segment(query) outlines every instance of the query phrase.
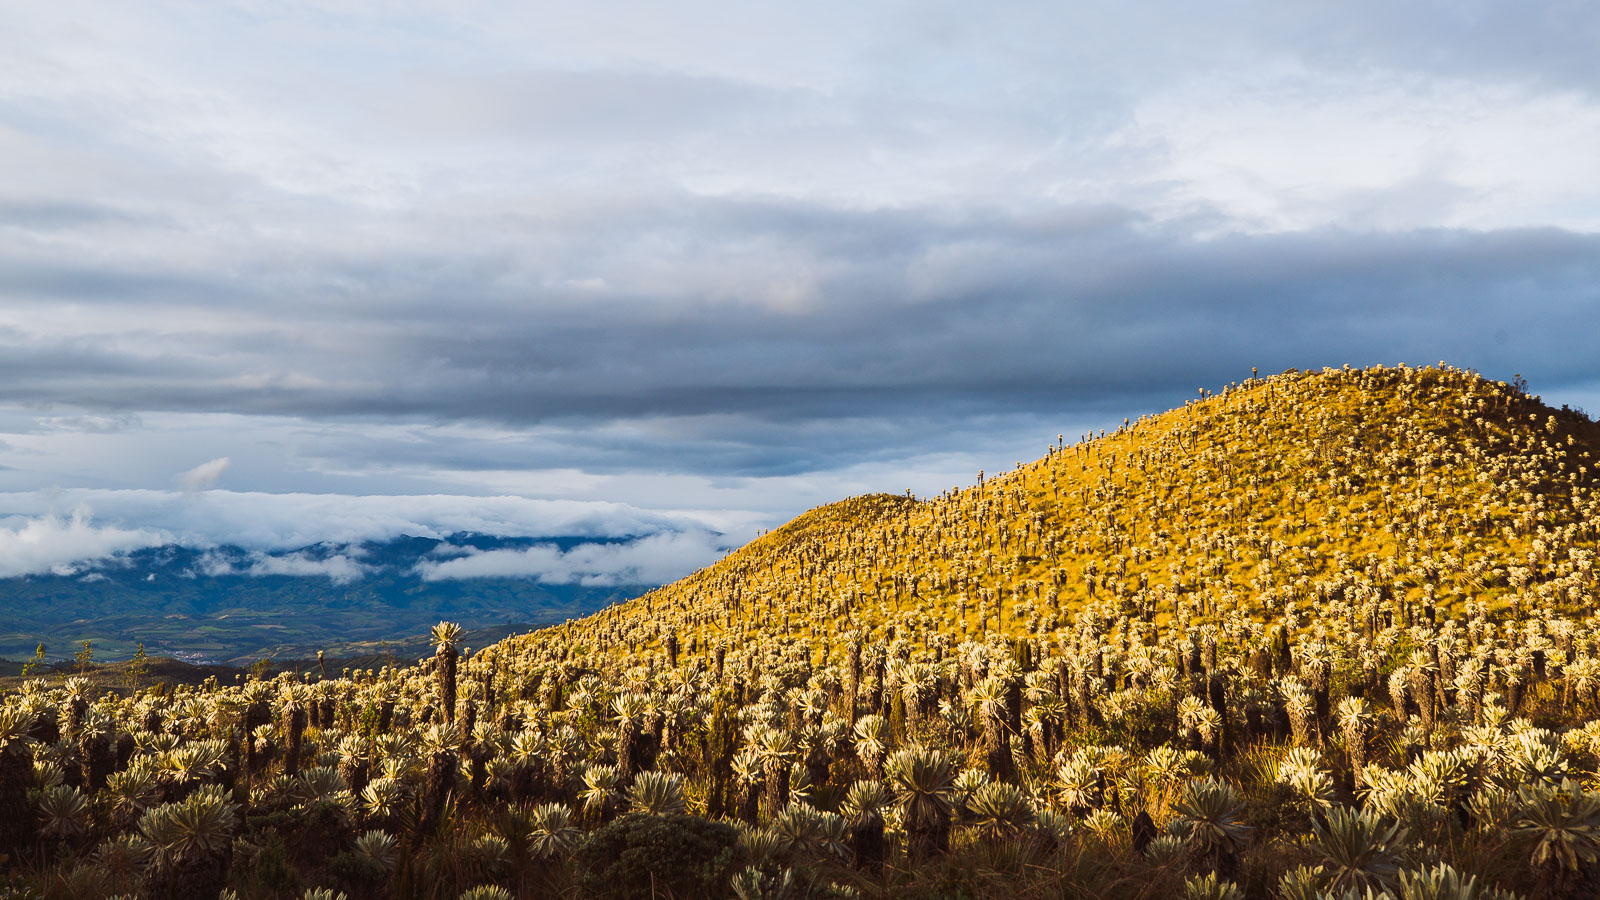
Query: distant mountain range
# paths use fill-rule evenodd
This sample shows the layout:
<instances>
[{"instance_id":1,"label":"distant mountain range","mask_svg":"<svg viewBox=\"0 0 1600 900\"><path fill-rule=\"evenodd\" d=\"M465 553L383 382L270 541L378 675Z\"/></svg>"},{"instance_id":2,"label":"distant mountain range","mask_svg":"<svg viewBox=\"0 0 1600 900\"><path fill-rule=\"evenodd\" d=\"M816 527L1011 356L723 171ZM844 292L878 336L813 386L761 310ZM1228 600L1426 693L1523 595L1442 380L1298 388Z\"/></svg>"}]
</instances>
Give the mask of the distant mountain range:
<instances>
[{"instance_id":1,"label":"distant mountain range","mask_svg":"<svg viewBox=\"0 0 1600 900\"><path fill-rule=\"evenodd\" d=\"M394 654L400 663L415 655L429 627L444 618L500 636L586 614L656 586L556 584L515 577L425 580L418 566L478 551L519 550L540 544L566 551L580 545L622 542L588 537L507 538L459 533L444 539L409 537L352 545L315 545L268 554L233 546L199 549L177 545L140 550L92 565L50 574L0 579L0 658L27 659L43 641L49 659L71 658L88 639L97 661L131 656L142 641L148 654L202 662L245 664L264 657L308 657L323 649L334 657Z\"/></svg>"}]
</instances>

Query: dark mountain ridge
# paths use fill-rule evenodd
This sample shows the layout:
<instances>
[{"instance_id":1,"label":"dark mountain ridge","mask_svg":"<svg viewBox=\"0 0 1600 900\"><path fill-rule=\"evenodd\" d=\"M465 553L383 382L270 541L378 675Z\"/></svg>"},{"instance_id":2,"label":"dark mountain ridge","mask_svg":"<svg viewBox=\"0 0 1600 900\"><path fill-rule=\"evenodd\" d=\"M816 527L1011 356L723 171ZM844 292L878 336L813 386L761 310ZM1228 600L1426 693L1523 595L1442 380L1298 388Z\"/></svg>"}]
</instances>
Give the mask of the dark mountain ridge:
<instances>
[{"instance_id":1,"label":"dark mountain ridge","mask_svg":"<svg viewBox=\"0 0 1600 900\"><path fill-rule=\"evenodd\" d=\"M430 625L447 618L475 629L501 625L504 634L585 614L654 586L545 583L530 576L427 580L418 565L475 551L520 550L550 544L564 552L583 544L622 543L626 538L553 537L525 538L463 533L442 538L407 536L352 545L318 543L272 554L229 545L207 548L172 545L143 549L68 571L0 579L0 658L30 658L41 641L48 659L70 658L90 639L97 660L131 657L141 641L150 655L168 655L192 661L246 663L262 657L307 656L323 649L349 656L378 652L385 642L399 642L425 633ZM330 574L294 574L278 571L293 563L310 568L342 557L348 564L326 568Z\"/></svg>"}]
</instances>

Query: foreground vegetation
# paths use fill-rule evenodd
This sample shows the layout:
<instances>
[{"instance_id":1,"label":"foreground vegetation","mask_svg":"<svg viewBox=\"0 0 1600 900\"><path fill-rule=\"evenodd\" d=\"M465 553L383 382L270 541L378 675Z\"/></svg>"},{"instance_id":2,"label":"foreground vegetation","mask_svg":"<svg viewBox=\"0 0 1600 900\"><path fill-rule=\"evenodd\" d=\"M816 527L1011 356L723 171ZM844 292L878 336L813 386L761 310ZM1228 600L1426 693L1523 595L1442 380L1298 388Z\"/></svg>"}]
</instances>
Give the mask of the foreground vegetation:
<instances>
[{"instance_id":1,"label":"foreground vegetation","mask_svg":"<svg viewBox=\"0 0 1600 900\"><path fill-rule=\"evenodd\" d=\"M1594 612L1600 496L1592 489L1596 426L1577 412L1549 410L1520 389L1455 370L1400 368L1256 377L1109 435L1055 443L1040 461L932 499L867 496L813 511L692 577L590 617L462 655L455 625L434 628L435 653L424 665L97 696L82 683L25 686L0 707L0 846L16 896L275 897L826 897L1576 898L1600 895L1600 624Z\"/></svg>"}]
</instances>

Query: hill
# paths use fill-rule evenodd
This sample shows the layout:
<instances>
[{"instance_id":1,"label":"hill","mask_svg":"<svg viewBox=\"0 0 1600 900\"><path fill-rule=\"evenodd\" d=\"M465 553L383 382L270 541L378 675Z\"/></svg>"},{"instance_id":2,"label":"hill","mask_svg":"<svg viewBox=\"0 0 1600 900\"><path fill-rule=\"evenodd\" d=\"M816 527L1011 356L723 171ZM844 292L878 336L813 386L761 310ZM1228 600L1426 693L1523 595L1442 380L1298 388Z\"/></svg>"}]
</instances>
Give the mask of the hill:
<instances>
[{"instance_id":1,"label":"hill","mask_svg":"<svg viewBox=\"0 0 1600 900\"><path fill-rule=\"evenodd\" d=\"M1126 615L1149 625L1226 625L1231 631L1281 620L1304 621L1331 600L1394 604L1415 616L1588 611L1595 586L1594 549L1600 510L1593 488L1600 427L1579 412L1547 408L1516 387L1455 370L1398 368L1287 373L1209 392L1178 410L1129 422L1118 432L1053 444L1039 460L924 501L881 494L814 509L700 573L530 642L552 640L612 651L657 647L671 633L697 654L712 646L764 639L832 654L842 634L855 630L857 641L908 635L949 644L993 635L1047 639L1072 629L1074 614L1089 607L1102 616Z\"/></svg>"},{"instance_id":2,"label":"hill","mask_svg":"<svg viewBox=\"0 0 1600 900\"><path fill-rule=\"evenodd\" d=\"M1297 371L1237 384L1109 433L1053 442L1042 458L931 498L867 495L813 510L690 577L580 619L461 655L461 628L440 623L431 660L323 679L316 672L96 697L86 683L28 684L0 704L0 839L16 891L62 896L292 896L316 886L358 897L922 897L1486 900L1595 897L1600 886L1600 621L1595 608L1600 429L1579 411L1549 409L1521 388L1450 368Z\"/></svg>"}]
</instances>

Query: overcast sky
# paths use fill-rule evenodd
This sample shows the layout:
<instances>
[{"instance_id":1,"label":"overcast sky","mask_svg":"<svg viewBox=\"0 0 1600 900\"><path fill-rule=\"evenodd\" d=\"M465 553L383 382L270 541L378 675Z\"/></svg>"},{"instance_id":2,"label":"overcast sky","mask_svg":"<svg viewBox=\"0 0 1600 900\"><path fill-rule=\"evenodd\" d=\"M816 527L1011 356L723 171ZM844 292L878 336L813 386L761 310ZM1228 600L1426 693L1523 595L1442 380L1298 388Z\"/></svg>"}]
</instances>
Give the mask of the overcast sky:
<instances>
[{"instance_id":1,"label":"overcast sky","mask_svg":"<svg viewBox=\"0 0 1600 900\"><path fill-rule=\"evenodd\" d=\"M810 506L869 490L934 492L1041 454L1048 441L1172 406L1250 371L1444 360L1505 380L1520 371L1548 401L1600 408L1600 6L1589 2L847 3L92 2L0 3L0 574L33 570L169 539L274 548L465 528L510 535L724 533L683 551L684 570Z\"/></svg>"}]
</instances>

